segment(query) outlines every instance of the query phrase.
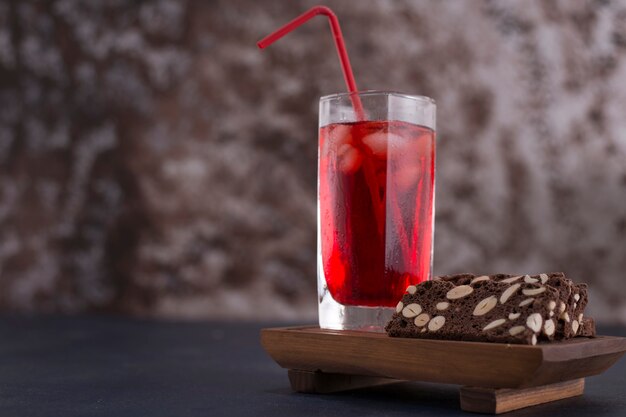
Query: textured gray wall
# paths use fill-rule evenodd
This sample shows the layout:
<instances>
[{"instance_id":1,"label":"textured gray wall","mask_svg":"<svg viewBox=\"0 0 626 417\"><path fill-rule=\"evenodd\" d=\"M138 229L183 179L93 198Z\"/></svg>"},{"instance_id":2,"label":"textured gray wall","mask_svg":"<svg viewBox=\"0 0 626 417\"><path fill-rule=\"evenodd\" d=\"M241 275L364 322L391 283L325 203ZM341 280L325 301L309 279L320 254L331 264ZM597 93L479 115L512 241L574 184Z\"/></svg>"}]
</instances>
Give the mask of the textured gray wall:
<instances>
[{"instance_id":1,"label":"textured gray wall","mask_svg":"<svg viewBox=\"0 0 626 417\"><path fill-rule=\"evenodd\" d=\"M317 98L345 89L327 25L320 17L262 53L255 48L256 40L312 5L313 1L5 1L0 1L0 307L6 310L71 312L101 310L170 317L315 317L315 218ZM626 320L626 106L626 1L434 1L328 1L340 18L360 88L387 89L429 95L438 101L438 158L435 272L534 272L560 270L591 284L590 313L600 320Z\"/></svg>"}]
</instances>

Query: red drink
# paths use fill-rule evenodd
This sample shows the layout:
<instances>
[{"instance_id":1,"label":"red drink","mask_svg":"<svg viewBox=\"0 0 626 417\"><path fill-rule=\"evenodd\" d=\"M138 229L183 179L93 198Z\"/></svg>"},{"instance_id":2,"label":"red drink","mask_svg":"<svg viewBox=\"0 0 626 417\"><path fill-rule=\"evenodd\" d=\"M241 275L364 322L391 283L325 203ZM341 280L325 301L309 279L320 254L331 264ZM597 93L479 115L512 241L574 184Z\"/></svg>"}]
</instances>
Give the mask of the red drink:
<instances>
[{"instance_id":1,"label":"red drink","mask_svg":"<svg viewBox=\"0 0 626 417\"><path fill-rule=\"evenodd\" d=\"M342 305L361 306L395 306L408 285L430 279L432 241L435 156L434 130L402 121L364 121L362 122L330 124L320 128L319 188L319 213L321 256L321 265L328 289L334 300Z\"/></svg>"}]
</instances>

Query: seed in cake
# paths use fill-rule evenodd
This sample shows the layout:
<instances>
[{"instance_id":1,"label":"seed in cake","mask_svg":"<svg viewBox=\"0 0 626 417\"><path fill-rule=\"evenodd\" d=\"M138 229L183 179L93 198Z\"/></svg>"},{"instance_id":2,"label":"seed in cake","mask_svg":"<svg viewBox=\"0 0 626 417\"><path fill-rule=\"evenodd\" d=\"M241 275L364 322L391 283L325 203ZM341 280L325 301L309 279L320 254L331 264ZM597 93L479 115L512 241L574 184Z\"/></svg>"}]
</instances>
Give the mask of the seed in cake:
<instances>
[{"instance_id":1,"label":"seed in cake","mask_svg":"<svg viewBox=\"0 0 626 417\"><path fill-rule=\"evenodd\" d=\"M546 287L539 287L541 288L525 289L522 292L524 295L531 296L540 294L547 290L544 288Z\"/></svg>"},{"instance_id":2,"label":"seed in cake","mask_svg":"<svg viewBox=\"0 0 626 417\"><path fill-rule=\"evenodd\" d=\"M483 331L489 330L497 327L505 323L506 321L506 319L505 319L501 318L503 319L498 319L493 321L486 325L483 329Z\"/></svg>"},{"instance_id":3,"label":"seed in cake","mask_svg":"<svg viewBox=\"0 0 626 417\"><path fill-rule=\"evenodd\" d=\"M542 284L546 284L546 282L547 282L549 278L547 274L543 273L545 274L540 274L539 276Z\"/></svg>"},{"instance_id":4,"label":"seed in cake","mask_svg":"<svg viewBox=\"0 0 626 417\"><path fill-rule=\"evenodd\" d=\"M578 316L578 322L581 323L582 323L583 319L583 313L580 313Z\"/></svg>"},{"instance_id":5,"label":"seed in cake","mask_svg":"<svg viewBox=\"0 0 626 417\"><path fill-rule=\"evenodd\" d=\"M525 327L523 326L515 326L510 329L509 328L509 333L513 336L514 336L525 331Z\"/></svg>"},{"instance_id":6,"label":"seed in cake","mask_svg":"<svg viewBox=\"0 0 626 417\"><path fill-rule=\"evenodd\" d=\"M481 316L487 313L493 309L497 304L498 299L494 296L491 296L484 299L478 303L473 312L473 316Z\"/></svg>"},{"instance_id":7,"label":"seed in cake","mask_svg":"<svg viewBox=\"0 0 626 417\"><path fill-rule=\"evenodd\" d=\"M412 295L415 294L415 293L417 289L415 285L411 285L407 287L406 292L407 292Z\"/></svg>"},{"instance_id":8,"label":"seed in cake","mask_svg":"<svg viewBox=\"0 0 626 417\"><path fill-rule=\"evenodd\" d=\"M548 305L549 310L552 311L556 308L556 302L551 300Z\"/></svg>"},{"instance_id":9,"label":"seed in cake","mask_svg":"<svg viewBox=\"0 0 626 417\"><path fill-rule=\"evenodd\" d=\"M569 323L570 322L570 318L568 312L566 312L562 314L560 318L563 320L564 320Z\"/></svg>"},{"instance_id":10,"label":"seed in cake","mask_svg":"<svg viewBox=\"0 0 626 417\"><path fill-rule=\"evenodd\" d=\"M575 294L574 297L574 299L577 303L580 299L580 295L579 294Z\"/></svg>"},{"instance_id":11,"label":"seed in cake","mask_svg":"<svg viewBox=\"0 0 626 417\"><path fill-rule=\"evenodd\" d=\"M472 293L473 292L473 288L471 286L467 285L462 285L452 289L447 292L446 297L451 300L456 299L462 298Z\"/></svg>"},{"instance_id":12,"label":"seed in cake","mask_svg":"<svg viewBox=\"0 0 626 417\"><path fill-rule=\"evenodd\" d=\"M510 313L508 317L510 321L511 320L514 320L520 317L521 313Z\"/></svg>"},{"instance_id":13,"label":"seed in cake","mask_svg":"<svg viewBox=\"0 0 626 417\"><path fill-rule=\"evenodd\" d=\"M537 338L536 334L533 334L531 339L531 343L533 346L537 344Z\"/></svg>"},{"instance_id":14,"label":"seed in cake","mask_svg":"<svg viewBox=\"0 0 626 417\"><path fill-rule=\"evenodd\" d=\"M439 330L445 323L445 317L443 316L435 316L428 324L428 330L433 332Z\"/></svg>"},{"instance_id":15,"label":"seed in cake","mask_svg":"<svg viewBox=\"0 0 626 417\"><path fill-rule=\"evenodd\" d=\"M514 284L505 290L502 294L500 298L500 303L503 304L507 302L510 297L514 295L515 292L520 288L521 284Z\"/></svg>"},{"instance_id":16,"label":"seed in cake","mask_svg":"<svg viewBox=\"0 0 626 417\"><path fill-rule=\"evenodd\" d=\"M396 306L396 312L399 313L401 312L404 306L402 301L399 301L397 305Z\"/></svg>"},{"instance_id":17,"label":"seed in cake","mask_svg":"<svg viewBox=\"0 0 626 417\"><path fill-rule=\"evenodd\" d=\"M425 325L430 320L430 316L428 314L424 313L422 313L415 318L414 323L417 327L421 327Z\"/></svg>"},{"instance_id":18,"label":"seed in cake","mask_svg":"<svg viewBox=\"0 0 626 417\"><path fill-rule=\"evenodd\" d=\"M519 305L521 307L525 306L533 302L534 300L534 298L529 298L520 302Z\"/></svg>"},{"instance_id":19,"label":"seed in cake","mask_svg":"<svg viewBox=\"0 0 626 417\"><path fill-rule=\"evenodd\" d=\"M442 310L446 310L449 306L450 304L447 302L440 302L436 304L436 309L441 311Z\"/></svg>"},{"instance_id":20,"label":"seed in cake","mask_svg":"<svg viewBox=\"0 0 626 417\"><path fill-rule=\"evenodd\" d=\"M579 322L577 320L573 320L572 323L572 330L574 334L574 335L578 332L579 326Z\"/></svg>"},{"instance_id":21,"label":"seed in cake","mask_svg":"<svg viewBox=\"0 0 626 417\"><path fill-rule=\"evenodd\" d=\"M559 311L561 314L565 312L566 308L566 307L565 303L561 301L559 307Z\"/></svg>"},{"instance_id":22,"label":"seed in cake","mask_svg":"<svg viewBox=\"0 0 626 417\"><path fill-rule=\"evenodd\" d=\"M538 313L532 313L527 319L526 323L529 328L535 332L539 332L541 330L542 324L542 320L543 322L541 315Z\"/></svg>"},{"instance_id":23,"label":"seed in cake","mask_svg":"<svg viewBox=\"0 0 626 417\"><path fill-rule=\"evenodd\" d=\"M507 283L512 283L522 278L521 274L520 276L517 276L501 280L500 282Z\"/></svg>"},{"instance_id":24,"label":"seed in cake","mask_svg":"<svg viewBox=\"0 0 626 417\"><path fill-rule=\"evenodd\" d=\"M470 283L471 284L478 283L476 282L486 281L490 280L489 276L483 275L484 276L479 276L474 278Z\"/></svg>"},{"instance_id":25,"label":"seed in cake","mask_svg":"<svg viewBox=\"0 0 626 417\"><path fill-rule=\"evenodd\" d=\"M544 328L544 333L548 336L550 336L554 334L555 330L555 325L552 319L549 319L545 321Z\"/></svg>"},{"instance_id":26,"label":"seed in cake","mask_svg":"<svg viewBox=\"0 0 626 417\"><path fill-rule=\"evenodd\" d=\"M403 316L407 318L411 318L416 316L420 314L422 310L421 306L419 304L413 303L408 305L402 310L402 312Z\"/></svg>"},{"instance_id":27,"label":"seed in cake","mask_svg":"<svg viewBox=\"0 0 626 417\"><path fill-rule=\"evenodd\" d=\"M529 283L536 283L540 280L530 277L529 275L525 275L524 278L524 282Z\"/></svg>"}]
</instances>

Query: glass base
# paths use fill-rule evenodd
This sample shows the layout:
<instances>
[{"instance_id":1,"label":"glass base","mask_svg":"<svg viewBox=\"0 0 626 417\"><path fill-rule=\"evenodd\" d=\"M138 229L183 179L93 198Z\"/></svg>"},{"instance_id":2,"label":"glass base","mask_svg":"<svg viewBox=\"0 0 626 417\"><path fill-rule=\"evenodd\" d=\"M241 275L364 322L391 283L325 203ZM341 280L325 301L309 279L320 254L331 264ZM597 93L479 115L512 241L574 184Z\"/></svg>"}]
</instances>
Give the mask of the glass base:
<instances>
[{"instance_id":1,"label":"glass base","mask_svg":"<svg viewBox=\"0 0 626 417\"><path fill-rule=\"evenodd\" d=\"M321 298L319 306L319 322L320 328L336 330L356 330L372 332L384 333L384 328L393 315L394 309L389 307L346 306L338 303L334 300L328 291L326 290Z\"/></svg>"}]
</instances>

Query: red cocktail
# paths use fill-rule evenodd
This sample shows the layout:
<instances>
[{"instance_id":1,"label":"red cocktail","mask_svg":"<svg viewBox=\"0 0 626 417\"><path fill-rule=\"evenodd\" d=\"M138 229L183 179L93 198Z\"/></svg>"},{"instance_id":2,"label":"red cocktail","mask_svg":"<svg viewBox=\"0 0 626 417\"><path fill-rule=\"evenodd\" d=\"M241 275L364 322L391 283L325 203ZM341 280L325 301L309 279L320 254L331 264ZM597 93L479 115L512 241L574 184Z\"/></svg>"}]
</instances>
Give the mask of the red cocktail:
<instances>
[{"instance_id":1,"label":"red cocktail","mask_svg":"<svg viewBox=\"0 0 626 417\"><path fill-rule=\"evenodd\" d=\"M358 306L395 306L408 286L430 278L433 223L433 197L435 158L434 131L429 128L401 121L360 121L362 122L328 124L320 129L319 184L319 198L321 265L328 290L335 301L343 305Z\"/></svg>"}]
</instances>

